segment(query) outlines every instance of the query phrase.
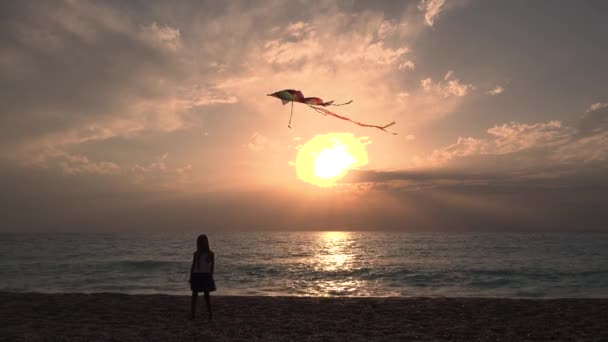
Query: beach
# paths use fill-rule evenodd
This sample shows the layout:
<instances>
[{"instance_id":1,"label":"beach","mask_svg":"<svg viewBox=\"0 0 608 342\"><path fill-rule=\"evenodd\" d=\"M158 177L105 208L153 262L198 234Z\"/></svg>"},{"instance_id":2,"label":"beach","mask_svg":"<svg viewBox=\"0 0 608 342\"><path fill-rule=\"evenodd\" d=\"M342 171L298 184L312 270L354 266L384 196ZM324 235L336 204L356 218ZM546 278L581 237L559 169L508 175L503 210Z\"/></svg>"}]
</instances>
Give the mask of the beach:
<instances>
[{"instance_id":1,"label":"beach","mask_svg":"<svg viewBox=\"0 0 608 342\"><path fill-rule=\"evenodd\" d=\"M555 340L596 341L608 340L608 320L604 317L608 309L608 299L541 299L451 298L367 298L344 297L339 298L250 296L212 296L214 319L207 322L204 301L200 297L198 317L194 320L189 319L189 297L168 295L132 295L107 293L91 294L66 293L60 294L20 293L0 292L0 336L3 341L278 341L428 341L526 341Z\"/></svg>"}]
</instances>

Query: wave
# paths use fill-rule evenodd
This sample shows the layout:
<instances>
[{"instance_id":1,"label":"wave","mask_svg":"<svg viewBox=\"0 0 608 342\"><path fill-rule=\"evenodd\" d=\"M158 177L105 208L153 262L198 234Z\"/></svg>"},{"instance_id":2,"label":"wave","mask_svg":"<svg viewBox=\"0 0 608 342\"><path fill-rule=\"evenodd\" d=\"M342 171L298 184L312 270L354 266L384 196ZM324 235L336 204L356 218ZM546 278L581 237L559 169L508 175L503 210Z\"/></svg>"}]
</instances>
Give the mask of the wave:
<instances>
[{"instance_id":1,"label":"wave","mask_svg":"<svg viewBox=\"0 0 608 342\"><path fill-rule=\"evenodd\" d=\"M189 262L175 261L147 260L124 260L120 261L115 261L109 262L103 266L111 268L133 270L143 271L158 270L173 269L178 268L183 269L189 272L190 264Z\"/></svg>"},{"instance_id":2,"label":"wave","mask_svg":"<svg viewBox=\"0 0 608 342\"><path fill-rule=\"evenodd\" d=\"M370 233L344 234L339 241L312 232L308 233L265 233L210 236L217 256L216 279L219 294L273 294L333 296L432 295L461 296L543 297L560 296L585 296L608 297L608 249L604 239L580 235L575 239L556 236L536 236L488 235L442 235ZM82 236L76 234L68 236L58 235L53 237L53 243L30 235L27 239L8 236L0 245L0 255L7 256L0 261L0 290L67 291L170 292L187 291L193 239L187 236L139 236L135 239L118 235L110 237Z\"/></svg>"}]
</instances>

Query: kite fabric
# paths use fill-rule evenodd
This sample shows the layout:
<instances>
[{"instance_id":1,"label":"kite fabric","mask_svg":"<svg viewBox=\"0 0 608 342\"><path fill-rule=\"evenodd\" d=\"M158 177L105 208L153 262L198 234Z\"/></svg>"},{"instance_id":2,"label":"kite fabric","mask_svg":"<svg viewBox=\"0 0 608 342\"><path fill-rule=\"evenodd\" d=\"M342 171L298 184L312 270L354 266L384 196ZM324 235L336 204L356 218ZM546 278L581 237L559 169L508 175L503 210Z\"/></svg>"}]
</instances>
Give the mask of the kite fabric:
<instances>
[{"instance_id":1,"label":"kite fabric","mask_svg":"<svg viewBox=\"0 0 608 342\"><path fill-rule=\"evenodd\" d=\"M322 107L347 105L353 102L351 100L344 103L336 104L332 101L325 102L321 99L317 97L304 97L301 91L289 89L285 89L268 95L280 99L284 105L291 102L291 112L288 127L290 127L292 115L293 115L293 103L296 102L305 104L319 113L325 115L329 115L344 120L349 121L363 127L370 127L379 129L391 134L396 135L396 133L390 132L385 129L395 124L394 121L384 126L374 125L359 122L332 112Z\"/></svg>"}]
</instances>

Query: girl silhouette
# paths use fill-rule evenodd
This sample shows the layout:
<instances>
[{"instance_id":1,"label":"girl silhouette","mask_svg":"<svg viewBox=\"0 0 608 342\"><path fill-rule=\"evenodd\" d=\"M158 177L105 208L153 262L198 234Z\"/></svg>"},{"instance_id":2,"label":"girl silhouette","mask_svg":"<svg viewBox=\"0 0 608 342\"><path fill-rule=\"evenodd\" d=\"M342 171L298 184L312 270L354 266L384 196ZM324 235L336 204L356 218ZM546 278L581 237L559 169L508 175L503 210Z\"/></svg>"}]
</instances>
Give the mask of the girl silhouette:
<instances>
[{"instance_id":1,"label":"girl silhouette","mask_svg":"<svg viewBox=\"0 0 608 342\"><path fill-rule=\"evenodd\" d=\"M189 282L190 282L192 294L191 301L191 319L194 319L196 314L196 307L198 295L199 292L204 292L204 296L207 308L209 321L212 319L212 313L210 299L210 292L216 291L216 288L213 277L214 269L214 253L210 249L208 239L206 235L200 235L197 239L197 249L193 256Z\"/></svg>"}]
</instances>

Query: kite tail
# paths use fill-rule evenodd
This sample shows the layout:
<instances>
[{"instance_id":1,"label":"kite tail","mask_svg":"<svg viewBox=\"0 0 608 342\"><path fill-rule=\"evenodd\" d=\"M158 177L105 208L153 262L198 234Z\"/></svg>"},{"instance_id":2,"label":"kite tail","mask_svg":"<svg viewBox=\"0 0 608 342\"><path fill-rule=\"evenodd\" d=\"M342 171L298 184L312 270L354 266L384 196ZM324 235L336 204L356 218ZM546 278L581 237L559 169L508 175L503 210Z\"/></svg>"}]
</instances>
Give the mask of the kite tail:
<instances>
[{"instance_id":1,"label":"kite tail","mask_svg":"<svg viewBox=\"0 0 608 342\"><path fill-rule=\"evenodd\" d=\"M391 126L396 124L396 122L394 121L384 126L381 127L384 129Z\"/></svg>"},{"instance_id":2,"label":"kite tail","mask_svg":"<svg viewBox=\"0 0 608 342\"><path fill-rule=\"evenodd\" d=\"M330 115L343 120L349 121L360 126L365 127L369 127L376 128L391 134L395 135L398 133L391 132L386 130L386 127L387 128L397 123L394 121L388 124L383 126L368 124L356 121L346 117L337 114L327 110L323 108L316 107L311 105L308 106L312 108L316 111L324 115Z\"/></svg>"},{"instance_id":3,"label":"kite tail","mask_svg":"<svg viewBox=\"0 0 608 342\"><path fill-rule=\"evenodd\" d=\"M291 128L290 124L291 126L291 124L293 113L293 101L291 101L291 109L290 116L288 124L288 128Z\"/></svg>"},{"instance_id":4,"label":"kite tail","mask_svg":"<svg viewBox=\"0 0 608 342\"><path fill-rule=\"evenodd\" d=\"M339 104L333 104L333 102L332 100L330 104L333 106L340 106L347 105L353 102L353 100L350 100L350 101Z\"/></svg>"},{"instance_id":5,"label":"kite tail","mask_svg":"<svg viewBox=\"0 0 608 342\"><path fill-rule=\"evenodd\" d=\"M334 104L333 102L335 101L331 100L333 101L324 102L316 105L325 106L323 107L330 106L340 106L347 105L353 102L353 100L350 100L350 101L338 104ZM307 103L310 105L311 103ZM314 106L314 103L312 103L313 104Z\"/></svg>"}]
</instances>

